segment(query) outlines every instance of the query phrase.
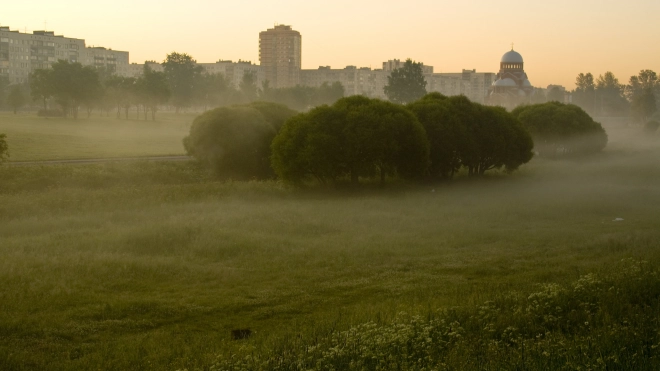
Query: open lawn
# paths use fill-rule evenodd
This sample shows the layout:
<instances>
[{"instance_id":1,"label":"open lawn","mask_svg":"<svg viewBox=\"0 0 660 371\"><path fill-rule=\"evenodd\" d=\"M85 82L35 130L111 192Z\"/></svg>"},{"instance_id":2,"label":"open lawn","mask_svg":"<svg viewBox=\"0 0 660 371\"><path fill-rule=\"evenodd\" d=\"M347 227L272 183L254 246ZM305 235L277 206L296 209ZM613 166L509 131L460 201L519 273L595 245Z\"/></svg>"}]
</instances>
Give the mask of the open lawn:
<instances>
[{"instance_id":1,"label":"open lawn","mask_svg":"<svg viewBox=\"0 0 660 371\"><path fill-rule=\"evenodd\" d=\"M307 351L323 341L319 339L370 321L376 326L388 326L403 312L428 318L442 308L471 308L515 291L526 301L529 293L543 291L539 284L571 285L586 274L606 275L624 259L645 260L653 270L660 267L660 151L656 141L619 130L631 136L616 137L605 153L587 159L554 161L536 159L512 175L494 174L480 180L458 179L454 183L422 186L392 184L385 188L292 190L274 182L218 182L204 170L188 163L136 163L0 167L0 370L119 370L206 369L220 357L268 354L301 342ZM248 340L231 341L230 330L248 328L253 332ZM124 129L167 124L121 121ZM171 122L170 135L187 131L184 124ZM27 119L22 125L40 125L51 120ZM70 124L69 132L86 125L85 119ZM20 132L19 124L1 122L4 127ZM447 325L451 337L461 325ZM113 130L99 123L94 130ZM621 318L608 318L613 325L621 323ZM164 134L161 148L169 148Z\"/></svg>"},{"instance_id":2,"label":"open lawn","mask_svg":"<svg viewBox=\"0 0 660 371\"><path fill-rule=\"evenodd\" d=\"M20 113L16 115L6 112L0 112L0 133L5 133L10 150L10 161L27 161L145 156L168 155L184 155L182 139L187 135L195 114L178 114L166 112L158 113L156 122L135 119L134 112L129 120L112 117L101 117L95 112L91 118L86 118L83 113L79 119L49 118L37 117L35 113Z\"/></svg>"}]
</instances>

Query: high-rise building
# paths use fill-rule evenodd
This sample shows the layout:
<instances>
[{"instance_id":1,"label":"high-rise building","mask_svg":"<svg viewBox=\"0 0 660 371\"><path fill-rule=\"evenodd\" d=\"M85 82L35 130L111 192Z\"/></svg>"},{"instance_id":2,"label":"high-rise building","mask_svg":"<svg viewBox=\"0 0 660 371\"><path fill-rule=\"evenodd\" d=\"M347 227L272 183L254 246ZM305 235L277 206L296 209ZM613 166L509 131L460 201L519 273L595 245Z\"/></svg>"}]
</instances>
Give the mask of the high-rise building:
<instances>
[{"instance_id":1,"label":"high-rise building","mask_svg":"<svg viewBox=\"0 0 660 371\"><path fill-rule=\"evenodd\" d=\"M260 63L264 72L264 79L268 81L270 87L275 88L282 88L295 86L300 83L301 57L301 36L299 32L286 25L277 25L273 28L259 33L259 49Z\"/></svg>"}]
</instances>

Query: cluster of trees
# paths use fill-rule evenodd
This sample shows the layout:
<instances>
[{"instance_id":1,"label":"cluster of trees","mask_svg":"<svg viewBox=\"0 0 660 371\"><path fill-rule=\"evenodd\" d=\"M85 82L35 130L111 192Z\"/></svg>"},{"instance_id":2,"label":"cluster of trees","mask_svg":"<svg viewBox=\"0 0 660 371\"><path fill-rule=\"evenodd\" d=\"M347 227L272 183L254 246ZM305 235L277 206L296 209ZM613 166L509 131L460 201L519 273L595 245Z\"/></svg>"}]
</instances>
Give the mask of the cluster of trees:
<instances>
[{"instance_id":1,"label":"cluster of trees","mask_svg":"<svg viewBox=\"0 0 660 371\"><path fill-rule=\"evenodd\" d=\"M383 183L386 178L429 179L451 178L461 167L465 167L470 175L480 175L491 169L505 169L511 172L532 158L533 143L530 136L516 119L502 108L485 106L471 102L464 96L448 98L436 92L406 106L361 96L344 97L331 105L321 105L307 112L298 114L282 105L261 102L249 105L219 108L205 113L195 120L189 136L184 139L184 146L189 154L210 165L223 176L241 179L266 179L276 175L285 181L296 184L312 178L326 184L346 179L356 184L362 179L379 179Z\"/></svg>"},{"instance_id":2,"label":"cluster of trees","mask_svg":"<svg viewBox=\"0 0 660 371\"><path fill-rule=\"evenodd\" d=\"M146 64L142 75L138 78L121 77L110 73L106 70L61 60L51 64L51 69L40 69L33 72L29 80L30 93L33 99L42 102L44 111L49 112L48 101L53 100L61 109L62 115L77 118L80 107L85 107L88 117L95 108L107 114L114 109L119 118L123 109L127 119L129 109L133 106L138 106L138 115L141 107L146 120L149 110L154 121L158 106L167 102L170 95L170 89L165 73L152 71Z\"/></svg>"},{"instance_id":3,"label":"cluster of trees","mask_svg":"<svg viewBox=\"0 0 660 371\"><path fill-rule=\"evenodd\" d=\"M595 79L591 73L580 73L576 79L576 87L573 93L573 102L592 115L599 116L631 116L636 122L646 122L657 110L660 93L660 82L656 73L651 70L641 70L638 75L630 77L628 84L621 84L613 73L609 71Z\"/></svg>"},{"instance_id":4,"label":"cluster of trees","mask_svg":"<svg viewBox=\"0 0 660 371\"><path fill-rule=\"evenodd\" d=\"M276 89L270 87L267 80L259 88L255 73L247 71L236 88L223 74L208 74L189 54L173 52L167 55L162 64L164 72L157 72L151 67L159 63L152 61L147 61L142 75L136 78L118 76L103 68L85 67L78 63L59 61L53 64L51 69L34 71L30 77L29 87L14 87L18 93L16 99L9 97L5 101L14 103L14 107L19 107L25 104L25 93L28 89L33 99L43 103L44 111L48 112L48 102L53 101L61 108L63 114L78 117L78 107L85 107L89 115L95 108L108 115L114 109L118 118L124 113L124 117L128 118L129 110L135 106L139 119L141 112L146 120L149 114L154 121L159 106L167 105L174 108L176 112L189 108L198 108L204 111L211 107L245 104L258 100L276 102L301 110L322 104L330 104L344 96L344 87L338 82L331 84L324 84L317 88L300 86ZM6 95L4 91L10 91L0 83L0 98Z\"/></svg>"},{"instance_id":5,"label":"cluster of trees","mask_svg":"<svg viewBox=\"0 0 660 371\"><path fill-rule=\"evenodd\" d=\"M464 96L446 97L438 93L432 93L407 106L424 126L430 145L430 160L429 175L435 178L451 178L461 167L465 167L470 175L480 175L489 170L504 168L508 171L513 171L532 158L533 143L529 134L513 116L501 107L486 106L472 102Z\"/></svg>"},{"instance_id":6,"label":"cluster of trees","mask_svg":"<svg viewBox=\"0 0 660 371\"><path fill-rule=\"evenodd\" d=\"M512 115L520 121L533 138L535 145L535 149L540 155L551 157L563 154L578 155L599 152L606 146L608 139L607 135L600 123L594 121L583 109L575 105L553 101L543 104L520 106L512 111Z\"/></svg>"}]
</instances>

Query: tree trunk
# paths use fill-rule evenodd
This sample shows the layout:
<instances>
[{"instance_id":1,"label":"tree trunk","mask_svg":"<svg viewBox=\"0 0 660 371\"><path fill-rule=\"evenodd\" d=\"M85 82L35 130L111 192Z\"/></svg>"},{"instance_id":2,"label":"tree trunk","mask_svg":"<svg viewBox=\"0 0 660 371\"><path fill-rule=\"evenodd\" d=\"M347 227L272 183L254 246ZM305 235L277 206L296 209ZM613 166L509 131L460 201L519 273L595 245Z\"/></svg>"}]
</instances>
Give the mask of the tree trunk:
<instances>
[{"instance_id":1,"label":"tree trunk","mask_svg":"<svg viewBox=\"0 0 660 371\"><path fill-rule=\"evenodd\" d=\"M156 112L157 108L158 107L154 105L154 106L151 107L152 121L155 121Z\"/></svg>"}]
</instances>

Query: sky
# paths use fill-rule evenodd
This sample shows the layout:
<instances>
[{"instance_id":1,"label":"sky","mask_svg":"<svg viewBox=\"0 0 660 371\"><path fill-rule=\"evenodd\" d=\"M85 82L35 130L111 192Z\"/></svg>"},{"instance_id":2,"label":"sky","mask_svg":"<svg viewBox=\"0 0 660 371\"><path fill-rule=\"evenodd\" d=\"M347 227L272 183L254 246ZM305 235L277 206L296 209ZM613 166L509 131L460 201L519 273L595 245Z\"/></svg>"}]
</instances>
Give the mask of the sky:
<instances>
[{"instance_id":1,"label":"sky","mask_svg":"<svg viewBox=\"0 0 660 371\"><path fill-rule=\"evenodd\" d=\"M290 25L302 34L302 67L309 70L328 65L338 69L347 66L382 68L382 62L391 59L412 59L434 67L434 72L459 72L463 69L475 69L479 72L498 72L500 57L513 46L524 58L526 72L533 85L539 87L556 84L572 89L578 72L590 72L597 76L611 70L623 84L644 68L660 72L660 0L496 0L465 0L459 1L431 0L352 0L319 1L315 0L189 1L152 0L97 2L74 0L46 1L7 1L0 11L0 25L27 32L46 29L60 35L85 39L88 46L100 46L130 52L130 62L142 63L146 60L162 61L168 53L175 51L191 54L198 62L214 62L221 59L258 61L258 33L277 24Z\"/></svg>"}]
</instances>

